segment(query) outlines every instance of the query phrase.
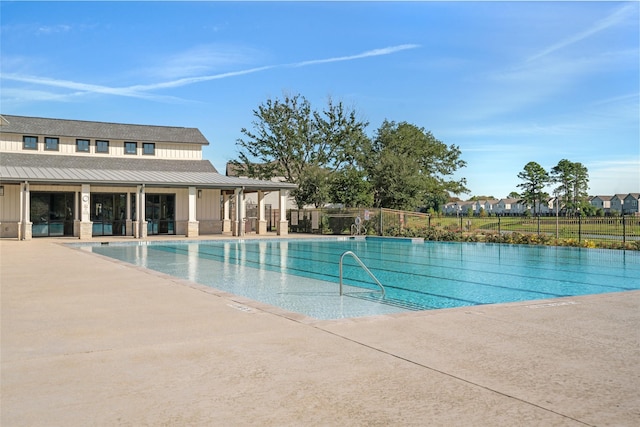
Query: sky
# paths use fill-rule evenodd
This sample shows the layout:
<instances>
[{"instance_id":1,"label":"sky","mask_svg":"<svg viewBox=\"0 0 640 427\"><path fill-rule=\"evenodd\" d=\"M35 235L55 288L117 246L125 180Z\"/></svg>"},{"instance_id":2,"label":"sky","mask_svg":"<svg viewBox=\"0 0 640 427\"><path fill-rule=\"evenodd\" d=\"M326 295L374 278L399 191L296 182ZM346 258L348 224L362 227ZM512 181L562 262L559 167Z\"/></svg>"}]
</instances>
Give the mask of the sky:
<instances>
[{"instance_id":1,"label":"sky","mask_svg":"<svg viewBox=\"0 0 640 427\"><path fill-rule=\"evenodd\" d=\"M458 195L464 199L473 196L505 197L522 182L517 176L528 162L535 161L549 171L564 158L588 167L590 195L640 192L640 2L531 2L509 1L473 2L150 2L16 2L0 1L0 113L39 117L198 128L210 143L202 153L224 175L227 162L238 157L241 128L253 129L256 109L267 101L297 94L304 96L316 110L322 110L330 98L354 110L360 120L368 122L367 133L372 138L384 121L407 122L429 131L444 144L458 146L467 165L454 174L453 179L466 178L470 193Z\"/></svg>"}]
</instances>

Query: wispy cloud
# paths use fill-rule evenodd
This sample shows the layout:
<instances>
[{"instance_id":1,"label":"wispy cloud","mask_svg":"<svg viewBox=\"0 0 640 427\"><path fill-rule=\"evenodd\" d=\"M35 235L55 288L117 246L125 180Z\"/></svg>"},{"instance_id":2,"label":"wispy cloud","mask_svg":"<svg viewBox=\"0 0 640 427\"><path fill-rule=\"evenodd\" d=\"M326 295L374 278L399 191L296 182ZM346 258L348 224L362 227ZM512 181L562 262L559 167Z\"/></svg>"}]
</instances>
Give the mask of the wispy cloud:
<instances>
[{"instance_id":1,"label":"wispy cloud","mask_svg":"<svg viewBox=\"0 0 640 427\"><path fill-rule=\"evenodd\" d=\"M356 60L370 57L394 54L403 50L419 48L419 45L409 44L401 45L372 50L353 55L305 61L294 63L258 67L242 70L211 75L182 78L159 83L134 85L123 87L115 87L85 83L61 79L6 73L0 75L1 79L54 87L77 90L86 93L93 93L158 100L166 100L171 98L148 93L156 90L174 88L208 81L228 78L251 74L277 68L292 67L301 67L333 62Z\"/></svg>"},{"instance_id":2,"label":"wispy cloud","mask_svg":"<svg viewBox=\"0 0 640 427\"><path fill-rule=\"evenodd\" d=\"M637 10L637 6L633 4L627 4L618 8L612 13L589 28L566 38L544 49L538 53L528 58L528 61L534 61L573 44L580 42L580 41L600 32L605 30L622 22L626 19L633 16Z\"/></svg>"},{"instance_id":3,"label":"wispy cloud","mask_svg":"<svg viewBox=\"0 0 640 427\"><path fill-rule=\"evenodd\" d=\"M304 61L288 65L290 66L295 67L301 67L311 65L335 62L355 60L371 57L393 54L394 53L405 50L419 48L421 45L411 44L406 44L397 46L371 50L358 54L354 55L330 58L324 59Z\"/></svg>"},{"instance_id":4,"label":"wispy cloud","mask_svg":"<svg viewBox=\"0 0 640 427\"><path fill-rule=\"evenodd\" d=\"M73 28L70 25L62 24L58 25L52 26L42 26L37 28L36 33L38 35L49 35L51 34L68 32Z\"/></svg>"},{"instance_id":5,"label":"wispy cloud","mask_svg":"<svg viewBox=\"0 0 640 427\"><path fill-rule=\"evenodd\" d=\"M121 88L82 83L64 80L33 76L8 74L2 74L2 79L34 84L45 86L77 90L79 92L72 95L76 95L90 93L106 94L148 99L156 99L167 98L156 95L143 92L132 87L125 87Z\"/></svg>"},{"instance_id":6,"label":"wispy cloud","mask_svg":"<svg viewBox=\"0 0 640 427\"><path fill-rule=\"evenodd\" d=\"M154 66L147 69L143 70L147 75L156 77L160 79L165 79L184 78L188 76L195 76L202 75L225 68L242 66L252 63L262 56L262 52L258 50L235 45L231 46L218 44L202 44L164 58L147 61L152 62L161 63L163 66Z\"/></svg>"},{"instance_id":7,"label":"wispy cloud","mask_svg":"<svg viewBox=\"0 0 640 427\"><path fill-rule=\"evenodd\" d=\"M635 158L613 159L614 160L586 162L585 165L588 168L590 181L595 186L590 191L595 194L609 194L635 192L640 192L640 157Z\"/></svg>"}]
</instances>

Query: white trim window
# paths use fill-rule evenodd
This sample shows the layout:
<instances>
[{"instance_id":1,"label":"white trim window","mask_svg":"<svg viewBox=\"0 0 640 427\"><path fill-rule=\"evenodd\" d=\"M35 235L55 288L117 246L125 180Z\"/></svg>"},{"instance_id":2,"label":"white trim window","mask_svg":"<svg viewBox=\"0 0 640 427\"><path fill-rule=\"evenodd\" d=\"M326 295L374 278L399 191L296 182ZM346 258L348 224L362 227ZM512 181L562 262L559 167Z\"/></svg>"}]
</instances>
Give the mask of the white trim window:
<instances>
[{"instance_id":1,"label":"white trim window","mask_svg":"<svg viewBox=\"0 0 640 427\"><path fill-rule=\"evenodd\" d=\"M155 155L155 143L143 143L143 154L146 155Z\"/></svg>"},{"instance_id":2,"label":"white trim window","mask_svg":"<svg viewBox=\"0 0 640 427\"><path fill-rule=\"evenodd\" d=\"M132 142L128 141L124 143L124 153L127 154L133 155L137 154L137 142Z\"/></svg>"},{"instance_id":3,"label":"white trim window","mask_svg":"<svg viewBox=\"0 0 640 427\"><path fill-rule=\"evenodd\" d=\"M109 141L105 140L96 140L96 152L99 153L109 153Z\"/></svg>"},{"instance_id":4,"label":"white trim window","mask_svg":"<svg viewBox=\"0 0 640 427\"><path fill-rule=\"evenodd\" d=\"M59 149L59 138L55 137L45 137L45 150L50 151L58 151Z\"/></svg>"},{"instance_id":5,"label":"white trim window","mask_svg":"<svg viewBox=\"0 0 640 427\"><path fill-rule=\"evenodd\" d=\"M89 152L90 148L90 141L87 139L76 139L76 152Z\"/></svg>"},{"instance_id":6,"label":"white trim window","mask_svg":"<svg viewBox=\"0 0 640 427\"><path fill-rule=\"evenodd\" d=\"M37 150L38 148L38 137L34 136L23 136L23 149L30 150Z\"/></svg>"}]
</instances>

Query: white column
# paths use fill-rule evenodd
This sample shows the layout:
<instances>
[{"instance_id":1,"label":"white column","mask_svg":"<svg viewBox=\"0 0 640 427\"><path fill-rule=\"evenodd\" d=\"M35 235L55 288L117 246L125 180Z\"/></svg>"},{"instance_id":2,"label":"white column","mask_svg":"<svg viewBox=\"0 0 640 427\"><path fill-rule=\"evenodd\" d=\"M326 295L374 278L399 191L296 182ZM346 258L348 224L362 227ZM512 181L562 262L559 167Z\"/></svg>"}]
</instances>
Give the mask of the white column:
<instances>
[{"instance_id":1,"label":"white column","mask_svg":"<svg viewBox=\"0 0 640 427\"><path fill-rule=\"evenodd\" d=\"M19 240L31 240L32 236L32 223L30 219L30 189L29 184L26 180L21 186L20 199L20 207L21 211L20 213L19 236Z\"/></svg>"},{"instance_id":2,"label":"white column","mask_svg":"<svg viewBox=\"0 0 640 427\"><path fill-rule=\"evenodd\" d=\"M188 190L188 221L191 222L195 222L196 220L196 202L197 194L196 187L189 187Z\"/></svg>"},{"instance_id":3,"label":"white column","mask_svg":"<svg viewBox=\"0 0 640 427\"><path fill-rule=\"evenodd\" d=\"M265 196L264 192L260 190L258 193L258 215L257 234L266 234L267 230L267 222L265 218L265 209L264 196Z\"/></svg>"},{"instance_id":4,"label":"white column","mask_svg":"<svg viewBox=\"0 0 640 427\"><path fill-rule=\"evenodd\" d=\"M90 184L81 184L81 211L80 220L83 222L90 222Z\"/></svg>"},{"instance_id":5,"label":"white column","mask_svg":"<svg viewBox=\"0 0 640 427\"><path fill-rule=\"evenodd\" d=\"M238 209L239 227L239 231L238 236L245 236L246 213L245 196L244 192L244 188L241 188L238 194Z\"/></svg>"},{"instance_id":6,"label":"white column","mask_svg":"<svg viewBox=\"0 0 640 427\"><path fill-rule=\"evenodd\" d=\"M241 199L240 201L241 188L237 188L234 190L235 210L235 220L233 221L233 225L232 236L240 236L240 226L241 226L240 222L241 216L240 209Z\"/></svg>"},{"instance_id":7,"label":"white column","mask_svg":"<svg viewBox=\"0 0 640 427\"><path fill-rule=\"evenodd\" d=\"M188 222L186 232L186 237L197 237L199 233L199 224L196 220L197 196L197 191L196 187L188 187Z\"/></svg>"},{"instance_id":8,"label":"white column","mask_svg":"<svg viewBox=\"0 0 640 427\"><path fill-rule=\"evenodd\" d=\"M222 232L225 233L231 232L230 208L230 195L224 192L223 197L223 217Z\"/></svg>"},{"instance_id":9,"label":"white column","mask_svg":"<svg viewBox=\"0 0 640 427\"><path fill-rule=\"evenodd\" d=\"M136 197L137 203L137 228L137 235L134 236L141 239L147 237L147 226L145 208L146 204L145 193L145 188L144 184L137 186L138 197Z\"/></svg>"},{"instance_id":10,"label":"white column","mask_svg":"<svg viewBox=\"0 0 640 427\"><path fill-rule=\"evenodd\" d=\"M288 195L288 191L283 189L284 190L280 190L279 205L280 216L280 220L278 226L278 230L277 235L288 235L288 222L286 219L287 201Z\"/></svg>"},{"instance_id":11,"label":"white column","mask_svg":"<svg viewBox=\"0 0 640 427\"><path fill-rule=\"evenodd\" d=\"M90 217L90 197L91 193L89 184L82 184L80 194L80 202L81 206L80 213L80 220L78 224L77 233L79 239L88 239L92 238L92 223Z\"/></svg>"}]
</instances>

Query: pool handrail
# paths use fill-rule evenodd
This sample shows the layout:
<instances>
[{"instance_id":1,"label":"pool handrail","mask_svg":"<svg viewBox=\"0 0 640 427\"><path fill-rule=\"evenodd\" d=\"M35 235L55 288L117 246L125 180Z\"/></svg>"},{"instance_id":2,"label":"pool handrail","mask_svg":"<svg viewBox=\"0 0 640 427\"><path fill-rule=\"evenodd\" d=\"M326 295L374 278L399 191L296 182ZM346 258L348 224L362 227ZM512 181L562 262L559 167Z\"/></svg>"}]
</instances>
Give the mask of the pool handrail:
<instances>
[{"instance_id":1,"label":"pool handrail","mask_svg":"<svg viewBox=\"0 0 640 427\"><path fill-rule=\"evenodd\" d=\"M344 295L343 294L343 260L346 255L351 255L369 275L381 289L382 295L384 298L385 294L385 288L354 252L350 251L346 251L340 256L339 268L339 272L340 296Z\"/></svg>"}]
</instances>

